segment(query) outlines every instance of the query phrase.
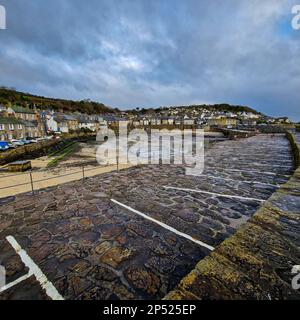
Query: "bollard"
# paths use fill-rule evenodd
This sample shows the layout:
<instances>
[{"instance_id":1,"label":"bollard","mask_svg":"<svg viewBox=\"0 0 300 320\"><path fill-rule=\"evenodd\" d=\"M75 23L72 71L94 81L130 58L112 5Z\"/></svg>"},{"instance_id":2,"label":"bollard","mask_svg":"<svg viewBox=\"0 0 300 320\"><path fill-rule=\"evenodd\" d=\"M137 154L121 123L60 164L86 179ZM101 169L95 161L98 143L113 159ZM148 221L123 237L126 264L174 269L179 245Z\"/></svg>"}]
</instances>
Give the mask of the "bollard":
<instances>
[{"instance_id":1,"label":"bollard","mask_svg":"<svg viewBox=\"0 0 300 320\"><path fill-rule=\"evenodd\" d=\"M82 179L84 183L85 177L85 173L84 166L82 166Z\"/></svg>"}]
</instances>

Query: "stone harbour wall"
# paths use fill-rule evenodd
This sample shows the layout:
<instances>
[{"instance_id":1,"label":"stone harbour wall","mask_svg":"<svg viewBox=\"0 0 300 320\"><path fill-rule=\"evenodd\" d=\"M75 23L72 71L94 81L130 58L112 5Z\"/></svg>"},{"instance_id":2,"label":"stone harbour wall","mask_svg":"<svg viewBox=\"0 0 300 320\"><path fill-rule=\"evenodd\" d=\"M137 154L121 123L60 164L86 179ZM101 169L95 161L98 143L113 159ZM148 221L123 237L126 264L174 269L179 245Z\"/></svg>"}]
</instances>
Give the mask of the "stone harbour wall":
<instances>
[{"instance_id":1,"label":"stone harbour wall","mask_svg":"<svg viewBox=\"0 0 300 320\"><path fill-rule=\"evenodd\" d=\"M231 129L221 129L221 132L223 132L225 136L229 138L230 139L242 139L254 136L258 133L254 131L239 130Z\"/></svg>"},{"instance_id":2,"label":"stone harbour wall","mask_svg":"<svg viewBox=\"0 0 300 320\"><path fill-rule=\"evenodd\" d=\"M295 128L296 127L292 124L279 124L275 125L270 124L266 125L257 125L256 127L261 133L270 134L282 133L286 133L287 130L291 130Z\"/></svg>"},{"instance_id":3,"label":"stone harbour wall","mask_svg":"<svg viewBox=\"0 0 300 320\"><path fill-rule=\"evenodd\" d=\"M291 273L293 266L300 265L300 168L298 167L291 179L276 192L260 208L257 213L232 236L223 242L209 255L198 263L194 269L185 277L181 281L175 289L165 296L166 300L206 299L213 300L223 299L228 300L234 299L271 300L300 299L300 292L292 288L292 280L296 275ZM291 142L294 155L299 156L299 146L296 141L300 141L288 132L287 137Z\"/></svg>"},{"instance_id":4,"label":"stone harbour wall","mask_svg":"<svg viewBox=\"0 0 300 320\"><path fill-rule=\"evenodd\" d=\"M29 158L32 158L46 155L62 148L71 141L78 140L83 140L90 139L96 136L89 134L81 133L79 134L75 133L66 135L61 139L55 139L31 144L18 147L18 148L3 152L0 153L0 165L4 165L13 161Z\"/></svg>"},{"instance_id":5,"label":"stone harbour wall","mask_svg":"<svg viewBox=\"0 0 300 320\"><path fill-rule=\"evenodd\" d=\"M300 166L300 151L299 146L296 139L295 134L294 136L291 132L287 132L286 135L291 144L291 146L295 163L295 166L298 167Z\"/></svg>"}]
</instances>

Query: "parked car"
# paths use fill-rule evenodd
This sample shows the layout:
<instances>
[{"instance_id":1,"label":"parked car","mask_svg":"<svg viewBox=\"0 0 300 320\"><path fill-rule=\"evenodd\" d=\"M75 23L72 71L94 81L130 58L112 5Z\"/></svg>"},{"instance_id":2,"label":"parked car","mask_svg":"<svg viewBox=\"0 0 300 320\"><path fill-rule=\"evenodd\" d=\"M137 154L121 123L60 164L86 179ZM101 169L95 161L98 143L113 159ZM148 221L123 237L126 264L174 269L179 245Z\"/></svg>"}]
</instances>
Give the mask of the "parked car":
<instances>
[{"instance_id":1,"label":"parked car","mask_svg":"<svg viewBox=\"0 0 300 320\"><path fill-rule=\"evenodd\" d=\"M9 143L9 147L10 149L14 149L18 147L17 146L11 143Z\"/></svg>"},{"instance_id":2,"label":"parked car","mask_svg":"<svg viewBox=\"0 0 300 320\"><path fill-rule=\"evenodd\" d=\"M0 151L5 151L9 149L10 147L9 148L9 143L5 141L0 141Z\"/></svg>"},{"instance_id":3,"label":"parked car","mask_svg":"<svg viewBox=\"0 0 300 320\"><path fill-rule=\"evenodd\" d=\"M25 145L29 144L32 142L28 140L20 140L20 142L21 142Z\"/></svg>"},{"instance_id":4,"label":"parked car","mask_svg":"<svg viewBox=\"0 0 300 320\"><path fill-rule=\"evenodd\" d=\"M25 143L20 140L12 139L10 142L15 145L18 146L23 146L24 144Z\"/></svg>"}]
</instances>

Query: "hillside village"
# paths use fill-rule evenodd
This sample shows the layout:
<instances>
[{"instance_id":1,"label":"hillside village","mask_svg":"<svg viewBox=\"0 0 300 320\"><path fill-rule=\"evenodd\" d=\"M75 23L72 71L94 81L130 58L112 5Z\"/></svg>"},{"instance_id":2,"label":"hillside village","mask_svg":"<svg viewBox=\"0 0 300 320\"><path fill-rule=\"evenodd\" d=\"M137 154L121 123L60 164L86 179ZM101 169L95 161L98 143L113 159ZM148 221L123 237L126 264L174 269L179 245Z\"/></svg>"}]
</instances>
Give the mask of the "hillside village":
<instances>
[{"instance_id":1,"label":"hillside village","mask_svg":"<svg viewBox=\"0 0 300 320\"><path fill-rule=\"evenodd\" d=\"M292 123L289 119L285 117L277 119L263 115L254 110L247 107L237 106L232 106L227 104L213 105L165 107L145 109L138 108L126 111L121 111L117 109L111 109L108 107L100 113L86 113L78 111L72 112L68 112L66 107L58 110L52 106L38 105L26 102L22 105L9 102L0 104L0 141L10 141L14 139L30 139L44 137L48 135L67 133L71 133L80 131L89 132L96 132L102 127L109 127L121 121L125 122L132 127L149 126L194 126L200 128L218 127L225 128L252 128L260 124L264 124L269 123L273 124Z\"/></svg>"}]
</instances>

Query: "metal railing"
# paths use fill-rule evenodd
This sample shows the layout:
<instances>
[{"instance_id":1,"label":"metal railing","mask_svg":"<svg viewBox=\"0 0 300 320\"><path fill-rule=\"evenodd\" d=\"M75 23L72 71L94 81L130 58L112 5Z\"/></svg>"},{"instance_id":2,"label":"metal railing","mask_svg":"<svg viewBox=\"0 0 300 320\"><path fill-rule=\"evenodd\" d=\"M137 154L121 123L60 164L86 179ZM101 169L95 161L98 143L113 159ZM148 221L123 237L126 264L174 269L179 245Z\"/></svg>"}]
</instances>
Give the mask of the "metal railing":
<instances>
[{"instance_id":1,"label":"metal railing","mask_svg":"<svg viewBox=\"0 0 300 320\"><path fill-rule=\"evenodd\" d=\"M99 167L91 168L87 169L85 166L81 166L81 170L80 170L73 172L57 175L43 179L34 180L33 174L34 172L32 171L16 174L1 176L0 175L0 180L6 178L12 178L12 177L28 175L28 182L11 185L10 186L0 187L0 190L4 190L7 189L21 186L30 185L32 194L36 191L42 188L39 188L35 189L34 186L36 184L42 182L69 176L73 175L77 175L81 173L81 178L79 179L72 180L67 182L82 180L83 183L87 177L86 174L88 172L98 170L105 167ZM119 172L119 163L117 160L116 169L112 170L111 171L111 172L115 171ZM46 171L36 171L39 172L50 172L45 170ZM43 187L43 188L47 188L48 187ZM1 194L0 197L1 199Z\"/></svg>"}]
</instances>

